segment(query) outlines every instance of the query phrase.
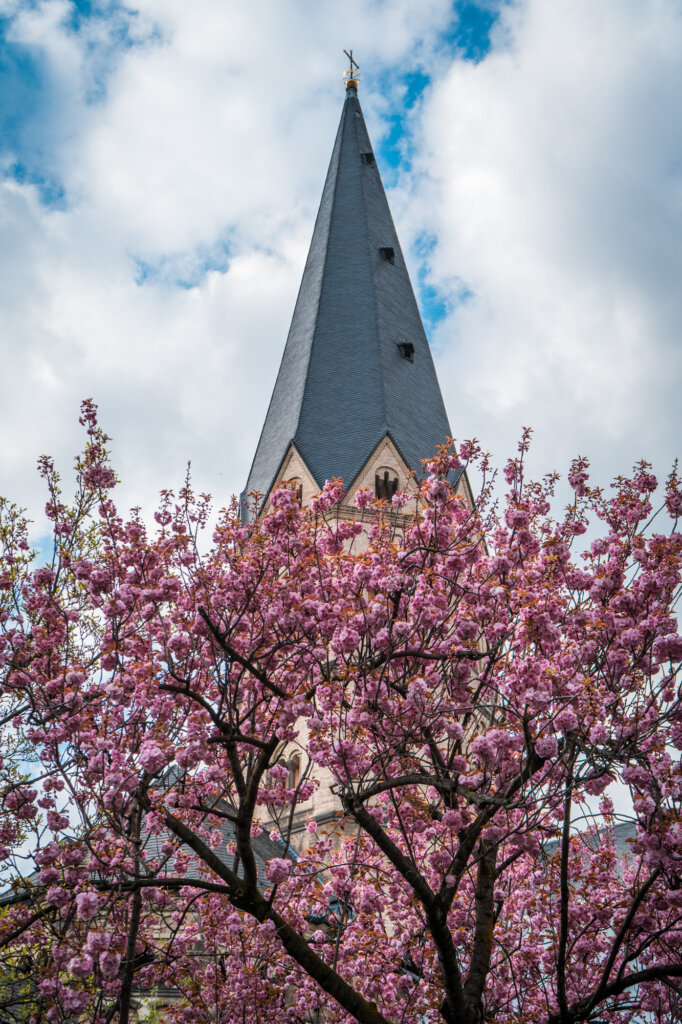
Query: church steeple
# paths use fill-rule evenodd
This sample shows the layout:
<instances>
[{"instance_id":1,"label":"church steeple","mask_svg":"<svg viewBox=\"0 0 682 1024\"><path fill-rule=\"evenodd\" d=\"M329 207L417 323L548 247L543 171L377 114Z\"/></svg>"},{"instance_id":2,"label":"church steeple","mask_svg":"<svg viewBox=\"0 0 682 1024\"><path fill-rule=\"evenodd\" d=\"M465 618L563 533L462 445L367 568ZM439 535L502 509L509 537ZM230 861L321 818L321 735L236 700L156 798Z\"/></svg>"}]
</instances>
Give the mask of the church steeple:
<instances>
[{"instance_id":1,"label":"church steeple","mask_svg":"<svg viewBox=\"0 0 682 1024\"><path fill-rule=\"evenodd\" d=\"M420 475L422 462L451 433L429 347L358 100L356 73L347 78L345 101L305 268L282 361L245 491L267 495L280 477L285 458L292 444L319 488L328 479L339 475L349 488L381 441L388 435L408 469Z\"/></svg>"}]
</instances>

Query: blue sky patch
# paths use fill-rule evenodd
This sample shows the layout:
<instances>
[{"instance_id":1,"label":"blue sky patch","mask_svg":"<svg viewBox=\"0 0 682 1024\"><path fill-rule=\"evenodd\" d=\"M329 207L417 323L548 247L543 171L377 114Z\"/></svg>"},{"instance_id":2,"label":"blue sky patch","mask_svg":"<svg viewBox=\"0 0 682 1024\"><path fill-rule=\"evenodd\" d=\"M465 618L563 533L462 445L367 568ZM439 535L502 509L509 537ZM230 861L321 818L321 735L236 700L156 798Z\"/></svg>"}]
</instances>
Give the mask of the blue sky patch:
<instances>
[{"instance_id":1,"label":"blue sky patch","mask_svg":"<svg viewBox=\"0 0 682 1024\"><path fill-rule=\"evenodd\" d=\"M20 40L18 23L21 13L35 5L27 1L14 18L0 18L0 166L18 182L35 184L44 203L49 206L63 207L66 199L60 176L61 147L73 130L73 121L80 102L85 106L105 100L107 82L122 53L137 45L144 45L160 40L157 29L142 35L136 32L138 15L117 0L73 0L60 29L67 35L82 36L80 44L82 57L81 80L74 95L74 81L65 82L52 64L49 51L42 46L25 44ZM87 26L95 20L106 27L87 34Z\"/></svg>"},{"instance_id":2,"label":"blue sky patch","mask_svg":"<svg viewBox=\"0 0 682 1024\"><path fill-rule=\"evenodd\" d=\"M416 288L419 305L427 336L431 335L438 324L458 306L469 301L474 294L465 282L448 280L447 289L438 287L430 280L430 264L437 242L436 237L425 232L417 238L414 248L418 258Z\"/></svg>"},{"instance_id":3,"label":"blue sky patch","mask_svg":"<svg viewBox=\"0 0 682 1024\"><path fill-rule=\"evenodd\" d=\"M28 148L34 148L36 143L34 127L36 122L48 120L52 110L49 69L45 57L39 50L22 45L7 38L8 29L11 25L8 19L0 19L0 151L17 153Z\"/></svg>"},{"instance_id":4,"label":"blue sky patch","mask_svg":"<svg viewBox=\"0 0 682 1024\"><path fill-rule=\"evenodd\" d=\"M9 174L18 184L34 186L37 190L42 204L49 208L62 210L67 208L67 199L64 187L57 178L52 177L42 174L36 169L29 169L19 161L9 165Z\"/></svg>"},{"instance_id":5,"label":"blue sky patch","mask_svg":"<svg viewBox=\"0 0 682 1024\"><path fill-rule=\"evenodd\" d=\"M384 120L389 128L377 147L386 187L396 184L399 168L401 172L410 171L413 149L408 128L406 124L411 110L416 106L431 83L431 78L422 67L409 71L401 76L400 81L404 91L400 104L390 104L398 110ZM478 63L489 53L491 46L491 31L506 0L483 0L479 3L466 1L453 4L453 16L450 26L440 37L439 44L449 55L450 59L460 59ZM391 86L395 84L395 69L391 69L378 77L377 86L386 94L390 94Z\"/></svg>"},{"instance_id":6,"label":"blue sky patch","mask_svg":"<svg viewBox=\"0 0 682 1024\"><path fill-rule=\"evenodd\" d=\"M390 187L396 177L389 172L399 168L403 171L409 170L411 153L411 140L405 122L410 110L414 107L430 84L431 78L421 71L412 71L403 76L402 83L405 91L399 109L384 120L388 125L388 131L383 137L379 146L381 164L388 172L384 175L386 185Z\"/></svg>"},{"instance_id":7,"label":"blue sky patch","mask_svg":"<svg viewBox=\"0 0 682 1024\"><path fill-rule=\"evenodd\" d=\"M79 31L84 23L93 16L93 3L89 0L72 0L70 13L67 24L75 31Z\"/></svg>"},{"instance_id":8,"label":"blue sky patch","mask_svg":"<svg viewBox=\"0 0 682 1024\"><path fill-rule=\"evenodd\" d=\"M193 251L171 254L165 254L155 259L143 259L139 257L133 257L135 272L135 281L138 286L150 284L190 289L199 285L208 273L214 272L225 273L229 268L232 248L229 242L224 240L211 247L202 246Z\"/></svg>"},{"instance_id":9,"label":"blue sky patch","mask_svg":"<svg viewBox=\"0 0 682 1024\"><path fill-rule=\"evenodd\" d=\"M451 302L438 289L424 280L425 275L419 274L418 275L418 294L419 306L426 333L430 337L434 329L448 314L451 308Z\"/></svg>"},{"instance_id":10,"label":"blue sky patch","mask_svg":"<svg viewBox=\"0 0 682 1024\"><path fill-rule=\"evenodd\" d=\"M480 62L490 50L491 44L490 36L491 30L499 16L499 5L490 3L461 2L456 4L457 16L445 38L458 52L463 59L475 62Z\"/></svg>"},{"instance_id":11,"label":"blue sky patch","mask_svg":"<svg viewBox=\"0 0 682 1024\"><path fill-rule=\"evenodd\" d=\"M60 100L59 84L55 82L45 53L36 47L28 47L7 38L9 21L0 21L0 155L4 175L14 178L18 183L35 185L44 204L51 207L63 208L66 200L65 191L58 172L56 156Z\"/></svg>"},{"instance_id":12,"label":"blue sky patch","mask_svg":"<svg viewBox=\"0 0 682 1024\"><path fill-rule=\"evenodd\" d=\"M75 0L71 0L69 12L65 19L65 26L74 33L80 32L88 27L89 22L96 20L109 23L109 40L114 41L123 48L128 48L136 44L130 29L138 18L138 12L119 0Z\"/></svg>"},{"instance_id":13,"label":"blue sky patch","mask_svg":"<svg viewBox=\"0 0 682 1024\"><path fill-rule=\"evenodd\" d=\"M54 551L54 537L52 533L47 533L32 541L32 545L36 558L36 568L51 565Z\"/></svg>"}]
</instances>

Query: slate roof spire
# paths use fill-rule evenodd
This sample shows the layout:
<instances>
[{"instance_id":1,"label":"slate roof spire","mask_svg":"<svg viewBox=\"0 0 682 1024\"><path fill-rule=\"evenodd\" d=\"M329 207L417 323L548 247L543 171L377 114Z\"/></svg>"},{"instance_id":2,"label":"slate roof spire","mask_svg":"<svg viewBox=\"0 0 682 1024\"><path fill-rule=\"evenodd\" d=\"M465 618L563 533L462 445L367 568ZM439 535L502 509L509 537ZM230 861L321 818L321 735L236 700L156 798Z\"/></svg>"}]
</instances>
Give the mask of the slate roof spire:
<instances>
[{"instance_id":1,"label":"slate roof spire","mask_svg":"<svg viewBox=\"0 0 682 1024\"><path fill-rule=\"evenodd\" d=\"M353 73L346 81L345 100L304 272L280 368L245 491L268 495L292 441L319 486L336 475L349 487L382 438L388 433L408 467L420 475L421 464L451 432L427 340L357 96L357 77Z\"/></svg>"}]
</instances>

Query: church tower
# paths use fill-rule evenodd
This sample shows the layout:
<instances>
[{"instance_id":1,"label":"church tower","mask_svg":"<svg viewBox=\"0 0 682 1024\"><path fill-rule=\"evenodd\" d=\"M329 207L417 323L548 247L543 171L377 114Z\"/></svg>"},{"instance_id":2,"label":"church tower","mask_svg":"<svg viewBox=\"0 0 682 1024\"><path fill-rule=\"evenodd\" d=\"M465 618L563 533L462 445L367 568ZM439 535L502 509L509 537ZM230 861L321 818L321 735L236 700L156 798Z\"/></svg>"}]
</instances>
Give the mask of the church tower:
<instances>
[{"instance_id":1,"label":"church tower","mask_svg":"<svg viewBox=\"0 0 682 1024\"><path fill-rule=\"evenodd\" d=\"M294 480L304 505L332 477L341 477L350 496L359 486L369 486L379 498L390 499L412 474L422 476L422 463L451 433L430 350L360 106L355 63L351 60L343 109L292 321L274 389L242 500L245 510L254 491L266 499L279 480Z\"/></svg>"}]
</instances>

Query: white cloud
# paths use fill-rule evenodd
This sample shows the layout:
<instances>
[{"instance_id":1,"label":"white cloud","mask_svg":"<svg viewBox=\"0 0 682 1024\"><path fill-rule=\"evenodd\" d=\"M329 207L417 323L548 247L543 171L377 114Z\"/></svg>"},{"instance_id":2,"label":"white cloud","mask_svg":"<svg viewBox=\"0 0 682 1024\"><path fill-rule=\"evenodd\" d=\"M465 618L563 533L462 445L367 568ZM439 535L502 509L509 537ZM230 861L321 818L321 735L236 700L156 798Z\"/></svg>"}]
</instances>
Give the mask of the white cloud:
<instances>
[{"instance_id":1,"label":"white cloud","mask_svg":"<svg viewBox=\"0 0 682 1024\"><path fill-rule=\"evenodd\" d=\"M418 142L412 168L390 197L404 242L426 229L436 235L431 277L447 298L467 285L474 295L442 323L434 338L443 389L457 435L478 435L502 454L514 446L521 422L536 425L541 468L563 462L579 450L597 455L607 470L625 468L628 459L647 452L666 463L680 433L677 408L682 144L675 129L682 74L682 30L677 4L663 0L531 1L504 7L491 54L477 66L453 58L439 37L452 15L450 0L327 3L141 0L134 13L107 5L76 34L67 27L67 0L37 4L14 3L13 37L40 53L50 77L49 121L40 125L46 174L64 184L66 200L61 210L44 206L36 186L7 181L0 188L0 335L2 347L0 490L38 510L42 493L32 468L38 454L50 450L65 469L79 444L78 400L91 394L99 403L125 489L120 502L151 505L160 487L179 485L191 457L197 485L224 501L244 484L283 347L340 110L342 50L353 43L364 71L362 101L376 147L399 97L399 78L379 93L373 85L388 68L428 68L434 87L404 122Z\"/></svg>"},{"instance_id":2,"label":"white cloud","mask_svg":"<svg viewBox=\"0 0 682 1024\"><path fill-rule=\"evenodd\" d=\"M411 2L333 5L258 0L251 4L141 0L134 14L106 5L75 34L69 26L70 3L54 0L33 5L15 4L11 38L39 56L53 90L39 144L46 175L65 186L64 209L43 207L36 187L7 180L1 188L0 207L7 242L0 257L1 331L5 372L0 400L2 491L38 511L42 494L32 466L45 449L65 468L79 444L78 403L89 395L100 403L102 423L114 439L114 457L125 486L120 502L152 505L160 488L182 484L186 460L192 458L196 484L223 502L244 484L282 351L343 98L341 78L350 27L355 44L374 73L405 58L424 61L451 15L448 0L427 0L417 12Z\"/></svg>"},{"instance_id":3,"label":"white cloud","mask_svg":"<svg viewBox=\"0 0 682 1024\"><path fill-rule=\"evenodd\" d=\"M681 378L682 270L682 140L676 128L682 84L682 12L676 2L606 0L596 5L586 0L530 0L522 5L506 8L497 28L493 52L478 65L455 62L433 90L423 110L420 172L410 212L412 231L424 226L438 236L431 263L432 279L446 296L465 285L473 295L454 309L436 333L441 380L456 434L477 434L501 455L510 451L523 423L536 427L536 466L562 469L577 452L590 455L602 474L626 471L636 458L650 456L665 473L682 437L678 392Z\"/></svg>"}]
</instances>

